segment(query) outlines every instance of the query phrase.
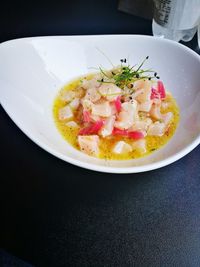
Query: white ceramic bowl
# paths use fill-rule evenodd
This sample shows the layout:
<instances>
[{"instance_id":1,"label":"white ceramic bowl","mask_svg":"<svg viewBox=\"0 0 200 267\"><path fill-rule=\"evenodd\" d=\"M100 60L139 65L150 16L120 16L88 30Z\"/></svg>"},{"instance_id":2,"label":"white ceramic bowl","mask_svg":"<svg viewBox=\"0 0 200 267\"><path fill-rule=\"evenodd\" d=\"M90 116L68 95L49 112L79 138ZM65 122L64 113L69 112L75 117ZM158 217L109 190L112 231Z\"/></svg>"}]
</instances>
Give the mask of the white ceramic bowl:
<instances>
[{"instance_id":1,"label":"white ceramic bowl","mask_svg":"<svg viewBox=\"0 0 200 267\"><path fill-rule=\"evenodd\" d=\"M167 40L145 36L131 35L105 35L101 36L72 36L28 38L13 40L0 44L0 98L2 106L19 128L37 144L47 151L60 158L75 165L97 171L117 173L131 173L147 171L167 165L179 159L188 153L200 143L200 57L193 51L178 43ZM74 149L64 140L56 128L53 120L52 111L53 101L61 86L77 76L91 72L91 67L96 67L100 65L110 69L110 64L102 52L116 65L121 58L129 58L130 64L136 64L149 55L149 59L145 66L157 71L167 88L175 97L180 108L180 123L174 136L167 145L149 156L137 160L119 161L106 161L90 157Z\"/></svg>"}]
</instances>

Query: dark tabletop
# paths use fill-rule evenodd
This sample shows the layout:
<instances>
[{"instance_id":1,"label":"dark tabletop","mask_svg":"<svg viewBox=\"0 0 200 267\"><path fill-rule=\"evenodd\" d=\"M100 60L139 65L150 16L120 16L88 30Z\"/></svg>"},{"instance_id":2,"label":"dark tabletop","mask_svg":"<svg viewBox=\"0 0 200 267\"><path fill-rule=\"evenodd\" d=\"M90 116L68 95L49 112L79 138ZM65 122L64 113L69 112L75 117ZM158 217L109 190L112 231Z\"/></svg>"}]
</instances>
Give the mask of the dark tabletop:
<instances>
[{"instance_id":1,"label":"dark tabletop","mask_svg":"<svg viewBox=\"0 0 200 267\"><path fill-rule=\"evenodd\" d=\"M0 185L0 248L20 259L36 266L49 267L80 266L182 266L200 267L200 150L199 146L182 159L166 167L157 170L138 174L122 175L100 173L87 170L66 163L46 152L31 141L12 121L1 107L0 112L0 162L1 166ZM1 3L0 10L0 42L15 38L31 36L52 35L127 33L151 34L151 21L123 13L117 10L117 0L91 0L39 1L19 1ZM196 38L188 46L197 51Z\"/></svg>"}]
</instances>

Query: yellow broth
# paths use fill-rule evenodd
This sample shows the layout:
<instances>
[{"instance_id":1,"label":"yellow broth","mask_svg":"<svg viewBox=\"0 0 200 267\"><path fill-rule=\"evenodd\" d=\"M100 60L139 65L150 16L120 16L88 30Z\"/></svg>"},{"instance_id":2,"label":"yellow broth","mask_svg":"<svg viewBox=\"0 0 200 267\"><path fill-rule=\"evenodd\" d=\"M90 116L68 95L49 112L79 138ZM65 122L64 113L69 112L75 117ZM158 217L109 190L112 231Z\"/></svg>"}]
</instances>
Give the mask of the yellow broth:
<instances>
[{"instance_id":1,"label":"yellow broth","mask_svg":"<svg viewBox=\"0 0 200 267\"><path fill-rule=\"evenodd\" d=\"M163 101L171 104L163 111L161 107L161 113L173 112L173 118L168 129L163 136L159 137L159 136L145 136L146 142L146 149L147 149L146 153L142 153L138 150L134 150L131 152L123 154L116 154L112 152L114 146L117 141L124 141L131 145L135 141L126 137L118 136L111 136L104 138L100 136L100 151L99 158L110 160L127 160L134 159L148 155L154 151L155 151L167 143L174 134L178 124L179 120L179 110L177 104L175 100L171 95L172 94L167 94L166 99ZM59 97L66 91L71 90L75 91L77 87L81 85L81 78L78 78L70 83L65 85L60 91L56 97L53 106L53 114L56 126L58 130L65 140L69 143L75 148L79 150L79 146L77 140L79 129L74 127L66 126L66 122L70 121L72 119L63 121L59 120L59 109L65 106L67 104ZM73 119L79 126L80 123L76 116L76 111ZM91 74L83 78L91 79L93 75Z\"/></svg>"}]
</instances>

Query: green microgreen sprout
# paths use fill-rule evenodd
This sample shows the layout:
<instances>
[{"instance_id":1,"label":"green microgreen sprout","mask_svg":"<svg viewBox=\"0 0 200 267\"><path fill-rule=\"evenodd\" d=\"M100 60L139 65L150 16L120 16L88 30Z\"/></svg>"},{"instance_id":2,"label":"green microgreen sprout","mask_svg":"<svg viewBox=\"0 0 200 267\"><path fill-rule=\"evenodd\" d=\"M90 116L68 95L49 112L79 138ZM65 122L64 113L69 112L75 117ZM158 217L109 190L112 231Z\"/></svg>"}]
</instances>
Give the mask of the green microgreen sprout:
<instances>
[{"instance_id":1,"label":"green microgreen sprout","mask_svg":"<svg viewBox=\"0 0 200 267\"><path fill-rule=\"evenodd\" d=\"M106 71L101 68L102 67L99 68L102 75L102 79L97 81L99 82L104 83L114 83L121 88L130 87L130 84L137 80L139 80L146 79L151 80L155 78L159 79L160 78L157 74L157 73L150 69L142 69L142 68L144 64L149 58L149 56L147 56L141 63L138 67L135 65L131 67L127 62L127 58L121 59L120 58L121 65L112 69L110 72L111 75L108 75ZM153 75L150 74L153 73Z\"/></svg>"}]
</instances>

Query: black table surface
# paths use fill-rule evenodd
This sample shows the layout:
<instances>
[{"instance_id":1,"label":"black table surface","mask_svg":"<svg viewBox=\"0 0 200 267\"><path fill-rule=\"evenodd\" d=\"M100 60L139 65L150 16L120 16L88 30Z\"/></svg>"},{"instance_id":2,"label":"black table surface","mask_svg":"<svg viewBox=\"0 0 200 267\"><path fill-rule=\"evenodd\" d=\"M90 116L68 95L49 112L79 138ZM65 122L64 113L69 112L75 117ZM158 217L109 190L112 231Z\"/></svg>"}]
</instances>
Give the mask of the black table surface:
<instances>
[{"instance_id":1,"label":"black table surface","mask_svg":"<svg viewBox=\"0 0 200 267\"><path fill-rule=\"evenodd\" d=\"M121 175L100 173L82 169L62 161L43 150L30 140L13 122L1 107L0 112L1 172L0 179L0 247L19 258L33 265L42 267L87 266L187 266L195 267L200 265L200 150L199 146L186 156L175 163L157 170L138 174ZM95 34L129 33L134 34L151 34L151 21L123 13L117 10L117 0L53 1L19 1L1 3L0 14L0 42L20 37L50 35ZM197 51L196 38L188 46Z\"/></svg>"}]
</instances>

